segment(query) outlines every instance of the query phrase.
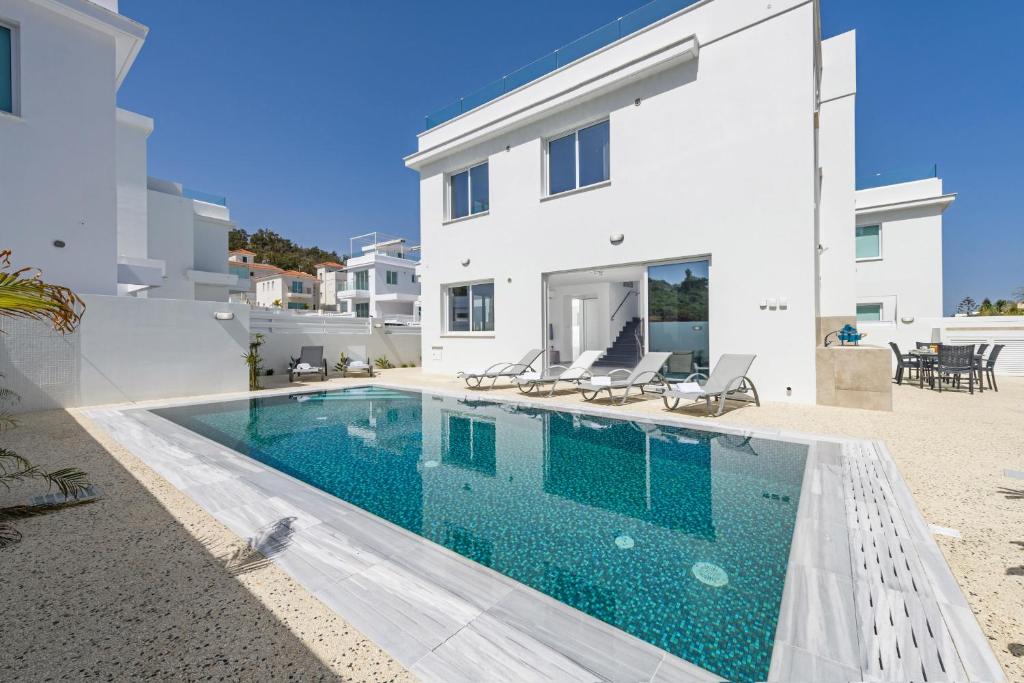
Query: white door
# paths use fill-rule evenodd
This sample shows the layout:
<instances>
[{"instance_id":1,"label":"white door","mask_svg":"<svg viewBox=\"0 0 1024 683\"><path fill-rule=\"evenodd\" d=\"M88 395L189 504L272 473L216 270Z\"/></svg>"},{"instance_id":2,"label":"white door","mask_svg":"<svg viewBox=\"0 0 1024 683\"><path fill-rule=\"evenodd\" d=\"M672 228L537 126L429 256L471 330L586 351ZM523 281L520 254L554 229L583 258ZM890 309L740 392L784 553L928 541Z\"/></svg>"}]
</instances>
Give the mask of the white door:
<instances>
[{"instance_id":1,"label":"white door","mask_svg":"<svg viewBox=\"0 0 1024 683\"><path fill-rule=\"evenodd\" d=\"M587 350L596 348L600 337L599 330L598 299L592 298L573 297L571 303L571 326L572 360L577 359L581 353Z\"/></svg>"}]
</instances>

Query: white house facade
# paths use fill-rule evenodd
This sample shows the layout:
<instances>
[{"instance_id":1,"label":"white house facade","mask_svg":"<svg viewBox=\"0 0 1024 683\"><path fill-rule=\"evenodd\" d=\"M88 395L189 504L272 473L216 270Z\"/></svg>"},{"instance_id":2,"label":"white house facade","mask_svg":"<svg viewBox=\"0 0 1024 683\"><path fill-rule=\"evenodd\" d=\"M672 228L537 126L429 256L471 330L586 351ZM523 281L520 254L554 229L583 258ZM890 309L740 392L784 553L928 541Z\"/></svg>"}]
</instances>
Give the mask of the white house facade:
<instances>
[{"instance_id":1,"label":"white house facade","mask_svg":"<svg viewBox=\"0 0 1024 683\"><path fill-rule=\"evenodd\" d=\"M418 247L408 247L404 239L387 236L380 233L371 233L350 239L350 257L341 271L336 264L328 264L322 269L321 280L329 282L334 294L333 300L324 294L325 310L334 310L361 318L372 318L386 324L410 325L418 322L415 312L420 293L416 270L418 263ZM338 303L335 309L326 308L330 300Z\"/></svg>"},{"instance_id":2,"label":"white house facade","mask_svg":"<svg viewBox=\"0 0 1024 683\"><path fill-rule=\"evenodd\" d=\"M223 256L231 223L225 201L147 176L147 141L154 128L153 119L116 107L116 93L142 46L149 29L119 14L116 0L0 0L0 193L0 243L14 252L15 262L40 268L51 282L68 286L80 293L220 301L228 300L228 288L238 280L229 274Z\"/></svg>"},{"instance_id":3,"label":"white house facade","mask_svg":"<svg viewBox=\"0 0 1024 683\"><path fill-rule=\"evenodd\" d=\"M316 277L304 272L286 270L258 278L255 282L256 298L256 305L265 308L280 308L290 310L316 310L319 296L319 283Z\"/></svg>"}]
</instances>

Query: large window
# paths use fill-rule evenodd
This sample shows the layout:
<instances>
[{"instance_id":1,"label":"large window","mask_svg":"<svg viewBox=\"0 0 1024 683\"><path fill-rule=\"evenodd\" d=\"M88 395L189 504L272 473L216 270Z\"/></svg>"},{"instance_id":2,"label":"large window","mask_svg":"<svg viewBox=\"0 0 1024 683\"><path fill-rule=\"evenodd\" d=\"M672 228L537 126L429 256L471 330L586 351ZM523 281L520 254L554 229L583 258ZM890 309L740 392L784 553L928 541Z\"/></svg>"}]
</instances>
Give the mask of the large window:
<instances>
[{"instance_id":1,"label":"large window","mask_svg":"<svg viewBox=\"0 0 1024 683\"><path fill-rule=\"evenodd\" d=\"M489 188L488 163L484 162L460 172L450 175L448 184L449 200L449 219L456 219L489 211Z\"/></svg>"},{"instance_id":2,"label":"large window","mask_svg":"<svg viewBox=\"0 0 1024 683\"><path fill-rule=\"evenodd\" d=\"M369 318L369 303L355 303L355 311L356 317L361 318Z\"/></svg>"},{"instance_id":3,"label":"large window","mask_svg":"<svg viewBox=\"0 0 1024 683\"><path fill-rule=\"evenodd\" d=\"M605 121L577 130L548 142L548 194L553 195L602 182L610 179L610 130L608 121Z\"/></svg>"},{"instance_id":4,"label":"large window","mask_svg":"<svg viewBox=\"0 0 1024 683\"><path fill-rule=\"evenodd\" d=\"M304 293L303 281L291 281L290 288L291 293L302 294Z\"/></svg>"},{"instance_id":5,"label":"large window","mask_svg":"<svg viewBox=\"0 0 1024 683\"><path fill-rule=\"evenodd\" d=\"M358 271L354 273L354 288L357 290L369 290L369 272L364 270L365 271Z\"/></svg>"},{"instance_id":6,"label":"large window","mask_svg":"<svg viewBox=\"0 0 1024 683\"><path fill-rule=\"evenodd\" d=\"M14 41L12 28L0 24L0 111L14 113L14 61L13 57Z\"/></svg>"},{"instance_id":7,"label":"large window","mask_svg":"<svg viewBox=\"0 0 1024 683\"><path fill-rule=\"evenodd\" d=\"M865 260L880 259L882 254L881 249L881 233L880 226L876 225L870 226L858 226L856 229L856 260Z\"/></svg>"},{"instance_id":8,"label":"large window","mask_svg":"<svg viewBox=\"0 0 1024 683\"><path fill-rule=\"evenodd\" d=\"M882 321L882 303L858 303L856 306L856 319L860 322Z\"/></svg>"},{"instance_id":9,"label":"large window","mask_svg":"<svg viewBox=\"0 0 1024 683\"><path fill-rule=\"evenodd\" d=\"M398 285L398 271L386 271L386 283L389 285Z\"/></svg>"},{"instance_id":10,"label":"large window","mask_svg":"<svg viewBox=\"0 0 1024 683\"><path fill-rule=\"evenodd\" d=\"M447 327L448 332L494 332L494 282L487 281L449 287L447 291L447 312L448 316Z\"/></svg>"}]
</instances>

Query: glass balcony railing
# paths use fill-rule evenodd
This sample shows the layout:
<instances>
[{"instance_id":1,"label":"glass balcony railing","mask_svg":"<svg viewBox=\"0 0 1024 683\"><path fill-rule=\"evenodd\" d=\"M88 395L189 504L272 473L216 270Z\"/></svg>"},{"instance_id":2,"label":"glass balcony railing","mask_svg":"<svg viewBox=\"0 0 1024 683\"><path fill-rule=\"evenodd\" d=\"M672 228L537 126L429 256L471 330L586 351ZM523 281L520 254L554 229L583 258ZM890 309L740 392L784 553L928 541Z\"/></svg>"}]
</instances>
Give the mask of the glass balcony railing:
<instances>
[{"instance_id":1,"label":"glass balcony railing","mask_svg":"<svg viewBox=\"0 0 1024 683\"><path fill-rule=\"evenodd\" d=\"M427 130L482 105L594 52L622 38L649 26L697 2L699 0L653 0L639 8L563 46L525 66L428 115L425 126Z\"/></svg>"},{"instance_id":2,"label":"glass balcony railing","mask_svg":"<svg viewBox=\"0 0 1024 683\"><path fill-rule=\"evenodd\" d=\"M937 164L927 166L907 167L858 176L856 180L856 189L860 190L913 181L938 177Z\"/></svg>"},{"instance_id":3,"label":"glass balcony railing","mask_svg":"<svg viewBox=\"0 0 1024 683\"><path fill-rule=\"evenodd\" d=\"M246 266L229 266L229 270L230 274L235 275L239 277L239 279L244 279L248 280L249 276L249 268Z\"/></svg>"},{"instance_id":4,"label":"glass balcony railing","mask_svg":"<svg viewBox=\"0 0 1024 683\"><path fill-rule=\"evenodd\" d=\"M227 206L227 201L226 197L221 196L189 188L182 188L182 195L189 198L200 201L225 207Z\"/></svg>"}]
</instances>

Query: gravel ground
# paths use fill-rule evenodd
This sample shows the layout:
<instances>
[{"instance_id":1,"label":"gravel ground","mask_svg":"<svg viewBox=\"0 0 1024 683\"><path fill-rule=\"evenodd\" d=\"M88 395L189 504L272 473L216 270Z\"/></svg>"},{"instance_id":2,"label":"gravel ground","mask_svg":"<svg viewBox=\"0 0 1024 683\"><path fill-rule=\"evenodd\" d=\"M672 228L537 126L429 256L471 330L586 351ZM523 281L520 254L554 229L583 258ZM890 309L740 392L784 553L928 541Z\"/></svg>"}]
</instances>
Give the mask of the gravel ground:
<instances>
[{"instance_id":1,"label":"gravel ground","mask_svg":"<svg viewBox=\"0 0 1024 683\"><path fill-rule=\"evenodd\" d=\"M412 680L400 665L271 564L237 576L225 569L226 558L244 543L159 476L76 413L48 412L23 416L21 426L0 436L0 444L48 467L73 464L87 470L104 495L98 502L17 523L26 540L0 554L0 582L5 600L0 622L5 647L0 650L0 680L26 680L100 678L275 679ZM999 393L934 392L909 386L895 387L893 413L771 403L728 411L718 421L735 424L885 440L928 522L960 531L961 538L936 537L1010 680L1024 680L1024 480L1004 476L1004 470L1024 471L1024 378L1002 378ZM426 376L414 368L383 371L381 381L458 391L465 386L451 379ZM660 401L636 401L622 408L624 413L665 414ZM0 505L18 502L37 490L28 484L0 497ZM579 404L579 397L567 391L542 403ZM362 380L334 380L309 386L319 388L366 382ZM676 412L702 420L700 409ZM495 393L520 395L513 389L498 389Z\"/></svg>"}]
</instances>

